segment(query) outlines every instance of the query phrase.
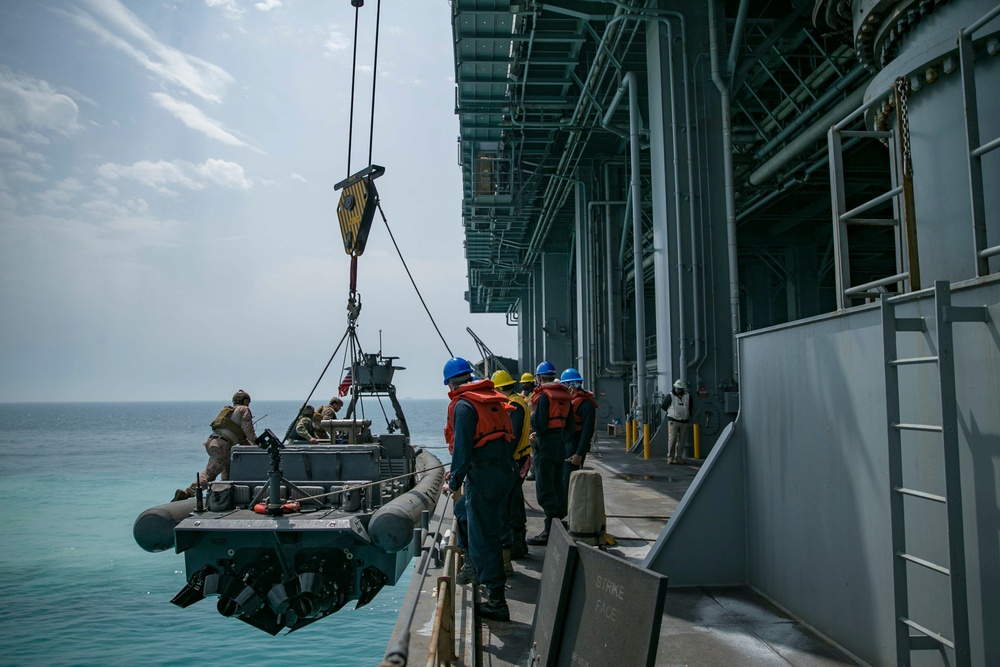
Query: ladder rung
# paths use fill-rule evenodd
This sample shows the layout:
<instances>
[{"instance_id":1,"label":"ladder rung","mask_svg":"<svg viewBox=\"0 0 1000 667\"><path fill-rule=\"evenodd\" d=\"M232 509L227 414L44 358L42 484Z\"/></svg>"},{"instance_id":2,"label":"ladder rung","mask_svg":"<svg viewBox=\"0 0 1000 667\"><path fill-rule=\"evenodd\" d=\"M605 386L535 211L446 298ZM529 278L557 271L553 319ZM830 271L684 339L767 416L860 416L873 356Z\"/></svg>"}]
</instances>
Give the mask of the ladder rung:
<instances>
[{"instance_id":1,"label":"ladder rung","mask_svg":"<svg viewBox=\"0 0 1000 667\"><path fill-rule=\"evenodd\" d=\"M971 307L943 306L944 320L948 322L988 322L988 314L985 306Z\"/></svg>"},{"instance_id":2,"label":"ladder rung","mask_svg":"<svg viewBox=\"0 0 1000 667\"><path fill-rule=\"evenodd\" d=\"M937 651L941 649L942 647L941 643L935 638L922 634L920 635L909 635L909 647L911 651L922 650L932 650Z\"/></svg>"},{"instance_id":3,"label":"ladder rung","mask_svg":"<svg viewBox=\"0 0 1000 667\"><path fill-rule=\"evenodd\" d=\"M910 554L901 552L897 552L897 556L915 564L919 565L938 572L946 576L950 576L950 570L942 566L927 560L919 558Z\"/></svg>"},{"instance_id":4,"label":"ladder rung","mask_svg":"<svg viewBox=\"0 0 1000 667\"><path fill-rule=\"evenodd\" d=\"M902 423L892 424L893 427L900 430L909 430L935 432L943 432L943 427L936 425L914 424Z\"/></svg>"},{"instance_id":5,"label":"ladder rung","mask_svg":"<svg viewBox=\"0 0 1000 667\"><path fill-rule=\"evenodd\" d=\"M954 643L943 636L924 627L907 618L900 617L900 621L906 625L916 630L925 636L935 641L939 644L946 646L954 650ZM916 638L910 635L911 647L918 649L924 648L924 646L914 646L912 642Z\"/></svg>"},{"instance_id":6,"label":"ladder rung","mask_svg":"<svg viewBox=\"0 0 1000 667\"><path fill-rule=\"evenodd\" d=\"M895 321L895 327L897 331L918 332L924 332L926 329L925 319L921 318L897 318Z\"/></svg>"},{"instance_id":7,"label":"ladder rung","mask_svg":"<svg viewBox=\"0 0 1000 667\"><path fill-rule=\"evenodd\" d=\"M901 358L900 359L890 360L890 365L903 365L927 363L936 363L940 359L936 356L929 356L925 357Z\"/></svg>"},{"instance_id":8,"label":"ladder rung","mask_svg":"<svg viewBox=\"0 0 1000 667\"><path fill-rule=\"evenodd\" d=\"M947 503L947 498L944 496L929 493L904 487L897 487L893 490L902 494L942 503Z\"/></svg>"}]
</instances>

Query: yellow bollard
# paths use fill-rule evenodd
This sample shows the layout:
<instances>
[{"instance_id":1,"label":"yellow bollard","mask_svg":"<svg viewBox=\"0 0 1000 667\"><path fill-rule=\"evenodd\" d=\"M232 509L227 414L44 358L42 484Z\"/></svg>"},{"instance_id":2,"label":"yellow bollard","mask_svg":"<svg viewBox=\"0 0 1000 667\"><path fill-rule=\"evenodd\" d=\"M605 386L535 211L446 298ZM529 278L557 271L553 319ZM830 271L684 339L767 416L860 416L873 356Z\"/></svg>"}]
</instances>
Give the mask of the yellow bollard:
<instances>
[{"instance_id":1,"label":"yellow bollard","mask_svg":"<svg viewBox=\"0 0 1000 667\"><path fill-rule=\"evenodd\" d=\"M631 423L629 420L625 420L624 424L625 426L625 448L626 452L630 449L631 445Z\"/></svg>"},{"instance_id":2,"label":"yellow bollard","mask_svg":"<svg viewBox=\"0 0 1000 667\"><path fill-rule=\"evenodd\" d=\"M644 459L649 459L649 443L650 439L649 430L649 424L643 424L643 443Z\"/></svg>"},{"instance_id":3,"label":"yellow bollard","mask_svg":"<svg viewBox=\"0 0 1000 667\"><path fill-rule=\"evenodd\" d=\"M696 422L693 427L693 453L695 459L700 459L700 441L699 426Z\"/></svg>"}]
</instances>

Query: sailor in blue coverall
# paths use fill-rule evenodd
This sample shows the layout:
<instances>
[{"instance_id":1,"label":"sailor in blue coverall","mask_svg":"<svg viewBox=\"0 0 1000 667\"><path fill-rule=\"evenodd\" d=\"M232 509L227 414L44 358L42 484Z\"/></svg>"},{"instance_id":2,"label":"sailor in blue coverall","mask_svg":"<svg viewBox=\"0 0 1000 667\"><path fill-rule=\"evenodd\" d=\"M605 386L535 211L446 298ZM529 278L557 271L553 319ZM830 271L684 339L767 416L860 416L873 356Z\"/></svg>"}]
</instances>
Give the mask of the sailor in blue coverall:
<instances>
[{"instance_id":1,"label":"sailor in blue coverall","mask_svg":"<svg viewBox=\"0 0 1000 667\"><path fill-rule=\"evenodd\" d=\"M479 582L488 590L488 598L477 607L481 618L508 621L510 616L505 596L506 576L504 572L501 538L502 516L513 475L511 466L513 430L506 398L494 390L491 380L476 380L469 362L459 357L448 361L444 368L444 381L451 388L448 424L444 433L453 455L450 470L446 476L448 489L455 499L463 488L468 534L468 553L475 567Z\"/></svg>"}]
</instances>

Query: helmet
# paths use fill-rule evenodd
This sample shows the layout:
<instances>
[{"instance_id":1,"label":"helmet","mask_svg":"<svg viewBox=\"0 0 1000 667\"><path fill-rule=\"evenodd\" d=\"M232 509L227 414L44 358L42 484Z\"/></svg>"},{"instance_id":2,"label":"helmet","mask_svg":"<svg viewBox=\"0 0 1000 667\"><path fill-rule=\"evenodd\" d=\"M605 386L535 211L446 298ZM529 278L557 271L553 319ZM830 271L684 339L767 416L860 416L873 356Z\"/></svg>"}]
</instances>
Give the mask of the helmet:
<instances>
[{"instance_id":1,"label":"helmet","mask_svg":"<svg viewBox=\"0 0 1000 667\"><path fill-rule=\"evenodd\" d=\"M560 381L564 383L569 382L583 382L583 378L580 373L576 369L572 368L568 368L563 371L560 377Z\"/></svg>"},{"instance_id":2,"label":"helmet","mask_svg":"<svg viewBox=\"0 0 1000 667\"><path fill-rule=\"evenodd\" d=\"M329 405L334 406L343 406L343 401L339 396L335 396L329 400Z\"/></svg>"},{"instance_id":3,"label":"helmet","mask_svg":"<svg viewBox=\"0 0 1000 667\"><path fill-rule=\"evenodd\" d=\"M310 417L310 418L314 415L315 411L314 407L310 405L306 405L301 411L300 416L306 417Z\"/></svg>"},{"instance_id":4,"label":"helmet","mask_svg":"<svg viewBox=\"0 0 1000 667\"><path fill-rule=\"evenodd\" d=\"M556 373L554 365L547 361L543 361L537 367L535 375L538 376L548 376L555 377Z\"/></svg>"},{"instance_id":5,"label":"helmet","mask_svg":"<svg viewBox=\"0 0 1000 667\"><path fill-rule=\"evenodd\" d=\"M466 359L456 357L448 360L444 365L443 372L444 384L447 385L451 379L465 374L472 374L474 370L470 363Z\"/></svg>"},{"instance_id":6,"label":"helmet","mask_svg":"<svg viewBox=\"0 0 1000 667\"><path fill-rule=\"evenodd\" d=\"M239 389L233 396L232 401L234 405L248 405L251 401L250 395L243 390Z\"/></svg>"},{"instance_id":7,"label":"helmet","mask_svg":"<svg viewBox=\"0 0 1000 667\"><path fill-rule=\"evenodd\" d=\"M534 383L535 380L531 373L526 372L521 375L520 382L523 383Z\"/></svg>"},{"instance_id":8,"label":"helmet","mask_svg":"<svg viewBox=\"0 0 1000 667\"><path fill-rule=\"evenodd\" d=\"M502 369L495 372L492 376L492 380L494 387L499 388L515 384L515 381L509 373L505 370Z\"/></svg>"},{"instance_id":9,"label":"helmet","mask_svg":"<svg viewBox=\"0 0 1000 667\"><path fill-rule=\"evenodd\" d=\"M685 389L687 388L687 384L684 380L680 379L678 379L673 383L673 387L677 389Z\"/></svg>"}]
</instances>

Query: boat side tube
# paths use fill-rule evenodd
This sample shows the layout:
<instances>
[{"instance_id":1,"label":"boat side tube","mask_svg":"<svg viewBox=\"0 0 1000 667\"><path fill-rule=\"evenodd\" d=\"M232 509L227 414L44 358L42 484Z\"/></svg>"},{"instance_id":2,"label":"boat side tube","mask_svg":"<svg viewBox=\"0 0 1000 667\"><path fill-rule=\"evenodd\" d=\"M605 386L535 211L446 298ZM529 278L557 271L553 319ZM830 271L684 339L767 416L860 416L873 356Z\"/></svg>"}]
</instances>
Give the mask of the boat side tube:
<instances>
[{"instance_id":1,"label":"boat side tube","mask_svg":"<svg viewBox=\"0 0 1000 667\"><path fill-rule=\"evenodd\" d=\"M175 546L174 529L177 524L191 514L195 509L196 499L192 498L185 500L172 502L160 505L147 509L138 516L133 527L133 535L136 542L143 550L155 553L171 549Z\"/></svg>"},{"instance_id":2,"label":"boat side tube","mask_svg":"<svg viewBox=\"0 0 1000 667\"><path fill-rule=\"evenodd\" d=\"M416 465L418 471L430 471L421 473L421 478L414 488L389 502L374 513L368 525L368 532L376 546L388 553L395 553L405 548L413 542L413 529L418 526L423 510L433 511L443 484L444 472L439 459L428 451L423 451L417 454Z\"/></svg>"}]
</instances>

